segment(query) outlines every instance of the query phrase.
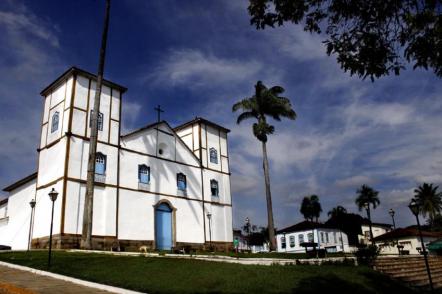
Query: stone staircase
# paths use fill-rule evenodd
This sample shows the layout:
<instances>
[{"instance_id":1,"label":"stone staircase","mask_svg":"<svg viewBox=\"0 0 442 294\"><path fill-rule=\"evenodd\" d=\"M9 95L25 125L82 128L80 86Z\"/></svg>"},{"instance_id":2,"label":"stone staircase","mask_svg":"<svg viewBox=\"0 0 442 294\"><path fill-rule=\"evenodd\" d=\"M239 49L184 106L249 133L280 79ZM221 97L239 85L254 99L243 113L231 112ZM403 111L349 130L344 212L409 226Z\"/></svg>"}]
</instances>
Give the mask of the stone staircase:
<instances>
[{"instance_id":1,"label":"stone staircase","mask_svg":"<svg viewBox=\"0 0 442 294\"><path fill-rule=\"evenodd\" d=\"M374 264L374 269L388 275L393 278L400 280L415 288L422 289L429 289L429 283L423 256L402 256L398 257L378 257ZM429 262L434 289L442 289L442 256L429 256Z\"/></svg>"}]
</instances>

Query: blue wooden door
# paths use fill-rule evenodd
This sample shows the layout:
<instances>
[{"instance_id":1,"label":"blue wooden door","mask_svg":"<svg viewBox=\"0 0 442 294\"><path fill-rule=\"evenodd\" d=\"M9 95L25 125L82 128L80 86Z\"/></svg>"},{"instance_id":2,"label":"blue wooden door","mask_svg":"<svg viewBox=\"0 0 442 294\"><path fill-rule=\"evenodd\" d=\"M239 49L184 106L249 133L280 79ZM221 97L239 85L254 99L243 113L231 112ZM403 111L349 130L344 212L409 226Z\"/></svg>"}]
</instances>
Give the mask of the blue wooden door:
<instances>
[{"instance_id":1,"label":"blue wooden door","mask_svg":"<svg viewBox=\"0 0 442 294\"><path fill-rule=\"evenodd\" d=\"M163 203L157 207L156 212L156 248L160 250L170 250L172 246L172 210L167 204Z\"/></svg>"}]
</instances>

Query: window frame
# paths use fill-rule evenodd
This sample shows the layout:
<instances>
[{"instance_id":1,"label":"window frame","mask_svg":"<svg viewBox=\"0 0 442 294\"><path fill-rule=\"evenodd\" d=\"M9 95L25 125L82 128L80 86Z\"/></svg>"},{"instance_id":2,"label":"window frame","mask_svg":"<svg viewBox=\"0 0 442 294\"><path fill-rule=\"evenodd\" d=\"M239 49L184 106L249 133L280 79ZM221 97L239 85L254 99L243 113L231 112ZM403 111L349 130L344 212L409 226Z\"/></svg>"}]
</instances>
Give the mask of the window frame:
<instances>
[{"instance_id":1,"label":"window frame","mask_svg":"<svg viewBox=\"0 0 442 294\"><path fill-rule=\"evenodd\" d=\"M212 147L209 150L209 159L211 163L218 164L218 152L216 148Z\"/></svg>"},{"instance_id":2,"label":"window frame","mask_svg":"<svg viewBox=\"0 0 442 294\"><path fill-rule=\"evenodd\" d=\"M177 173L177 189L181 191L186 191L187 189L187 180L186 175L180 172L181 173ZM184 183L184 188L181 188L179 184L180 182L180 181ZM181 179L179 178L182 177Z\"/></svg>"},{"instance_id":3,"label":"window frame","mask_svg":"<svg viewBox=\"0 0 442 294\"><path fill-rule=\"evenodd\" d=\"M304 236L305 238L304 234L299 234L298 237L300 245L301 243L305 243L305 239Z\"/></svg>"},{"instance_id":4,"label":"window frame","mask_svg":"<svg viewBox=\"0 0 442 294\"><path fill-rule=\"evenodd\" d=\"M99 111L98 113L98 117L97 126L98 131L103 131L104 119L103 113ZM89 128L93 127L92 126L92 114L94 111L95 110L90 110Z\"/></svg>"},{"instance_id":5,"label":"window frame","mask_svg":"<svg viewBox=\"0 0 442 294\"><path fill-rule=\"evenodd\" d=\"M59 127L59 111L55 111L53 115L52 114L51 123L51 134L57 131Z\"/></svg>"},{"instance_id":6,"label":"window frame","mask_svg":"<svg viewBox=\"0 0 442 294\"><path fill-rule=\"evenodd\" d=\"M107 155L104 154L100 152L98 152L96 153L95 162L95 174L102 175L106 175L107 163ZM103 173L98 173L97 170L97 163L101 163L97 161L101 159L100 158L104 161L102 162L103 166Z\"/></svg>"},{"instance_id":7,"label":"window frame","mask_svg":"<svg viewBox=\"0 0 442 294\"><path fill-rule=\"evenodd\" d=\"M212 179L210 180L210 184L211 196L214 197L219 197L219 185L218 181L214 180L216 179ZM215 182L216 186L216 194L213 194L213 190L212 186Z\"/></svg>"},{"instance_id":8,"label":"window frame","mask_svg":"<svg viewBox=\"0 0 442 294\"><path fill-rule=\"evenodd\" d=\"M138 167L138 179L139 183L144 184L150 184L150 167L145 164L139 164ZM145 182L140 179L142 179L141 175L143 174L146 174L147 176L147 182ZM144 167L146 172L147 173L144 173L142 172Z\"/></svg>"},{"instance_id":9,"label":"window frame","mask_svg":"<svg viewBox=\"0 0 442 294\"><path fill-rule=\"evenodd\" d=\"M281 240L281 247L282 249L286 249L286 237L284 236L282 236L280 240Z\"/></svg>"},{"instance_id":10,"label":"window frame","mask_svg":"<svg viewBox=\"0 0 442 294\"><path fill-rule=\"evenodd\" d=\"M290 235L292 236L289 236L289 246L292 248L296 246L296 240L294 235Z\"/></svg>"}]
</instances>

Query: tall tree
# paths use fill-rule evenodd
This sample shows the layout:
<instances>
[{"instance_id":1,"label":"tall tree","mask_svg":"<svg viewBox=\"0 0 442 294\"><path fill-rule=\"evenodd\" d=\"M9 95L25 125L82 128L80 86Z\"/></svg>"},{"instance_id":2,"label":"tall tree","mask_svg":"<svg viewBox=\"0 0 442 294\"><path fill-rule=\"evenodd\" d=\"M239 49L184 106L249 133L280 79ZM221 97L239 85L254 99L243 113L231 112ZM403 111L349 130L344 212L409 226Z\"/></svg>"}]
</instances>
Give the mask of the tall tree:
<instances>
[{"instance_id":1,"label":"tall tree","mask_svg":"<svg viewBox=\"0 0 442 294\"><path fill-rule=\"evenodd\" d=\"M315 218L317 223L322 210L322 208L318 196L313 194L309 196L305 196L302 201L300 209L301 214L303 214L304 218L312 222L313 222Z\"/></svg>"},{"instance_id":2,"label":"tall tree","mask_svg":"<svg viewBox=\"0 0 442 294\"><path fill-rule=\"evenodd\" d=\"M347 214L347 210L342 206L339 205L331 209L328 213L329 218L340 218L342 215Z\"/></svg>"},{"instance_id":3,"label":"tall tree","mask_svg":"<svg viewBox=\"0 0 442 294\"><path fill-rule=\"evenodd\" d=\"M292 120L296 119L296 114L292 107L289 99L280 95L284 93L285 89L277 85L269 89L259 80L255 86L255 94L251 97L245 98L233 105L232 110L234 112L240 110L243 112L237 118L238 124L247 119L255 119L256 121L253 125L253 135L261 142L263 157L263 166L265 181L266 198L267 206L268 222L270 245L270 250L275 250L276 246L275 242L273 212L270 186L269 165L267 155L267 148L266 144L268 139L268 135L273 134L275 128L267 122L267 116L279 121L283 118L287 118Z\"/></svg>"},{"instance_id":4,"label":"tall tree","mask_svg":"<svg viewBox=\"0 0 442 294\"><path fill-rule=\"evenodd\" d=\"M433 184L424 183L414 190L415 195L414 197L420 209L420 212L424 217L429 216L429 223L431 227L434 222L435 217L439 215L442 209L442 192L438 192L438 186L433 186Z\"/></svg>"},{"instance_id":5,"label":"tall tree","mask_svg":"<svg viewBox=\"0 0 442 294\"><path fill-rule=\"evenodd\" d=\"M301 24L306 32L321 34L324 30L326 37L325 43L328 55L336 54L338 62L343 70L363 78L369 77L373 80L391 73L398 75L405 67L406 63L412 63L414 68L431 68L438 77L442 77L442 2L438 0L390 1L369 0L359 1L296 0L249 0L248 10L251 17L251 24L255 25L257 29L263 29L267 27L281 26L287 23Z\"/></svg>"},{"instance_id":6,"label":"tall tree","mask_svg":"<svg viewBox=\"0 0 442 294\"><path fill-rule=\"evenodd\" d=\"M380 203L380 201L378 197L379 192L370 187L366 185L362 185L357 191L357 197L355 201L355 202L358 207L359 211L362 211L362 209L366 209L367 215L369 222L370 238L374 246L371 218L370 209L370 205L372 205L374 210Z\"/></svg>"},{"instance_id":7,"label":"tall tree","mask_svg":"<svg viewBox=\"0 0 442 294\"><path fill-rule=\"evenodd\" d=\"M100 106L100 101L104 68L105 60L107 39L109 24L110 4L110 0L106 0L104 21L99 59L94 105L91 115L91 131L89 149L87 176L86 192L84 206L83 216L82 237L80 245L82 249L92 249L92 230L93 208L94 185L95 177L95 167L97 143L98 131L98 118Z\"/></svg>"},{"instance_id":8,"label":"tall tree","mask_svg":"<svg viewBox=\"0 0 442 294\"><path fill-rule=\"evenodd\" d=\"M311 200L309 196L305 196L302 201L300 209L301 214L303 215L305 220L313 221L313 210Z\"/></svg>"},{"instance_id":9,"label":"tall tree","mask_svg":"<svg viewBox=\"0 0 442 294\"><path fill-rule=\"evenodd\" d=\"M321 212L322 214L322 209L321 205L319 201L319 197L316 195L311 195L310 197L312 208L312 215L316 220L316 222L318 222Z\"/></svg>"}]
</instances>

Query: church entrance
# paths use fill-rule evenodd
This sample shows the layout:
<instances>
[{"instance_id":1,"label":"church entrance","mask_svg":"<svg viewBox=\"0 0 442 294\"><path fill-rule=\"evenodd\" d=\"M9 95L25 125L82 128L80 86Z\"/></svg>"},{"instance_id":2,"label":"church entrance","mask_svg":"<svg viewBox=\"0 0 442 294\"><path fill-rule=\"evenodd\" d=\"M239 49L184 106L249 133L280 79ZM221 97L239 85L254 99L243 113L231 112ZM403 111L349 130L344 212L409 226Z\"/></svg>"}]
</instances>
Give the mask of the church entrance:
<instances>
[{"instance_id":1,"label":"church entrance","mask_svg":"<svg viewBox=\"0 0 442 294\"><path fill-rule=\"evenodd\" d=\"M156 248L160 250L170 250L172 247L172 209L167 203L163 203L156 207L155 220L156 244Z\"/></svg>"}]
</instances>

